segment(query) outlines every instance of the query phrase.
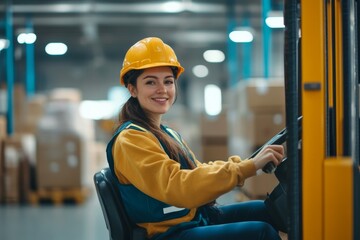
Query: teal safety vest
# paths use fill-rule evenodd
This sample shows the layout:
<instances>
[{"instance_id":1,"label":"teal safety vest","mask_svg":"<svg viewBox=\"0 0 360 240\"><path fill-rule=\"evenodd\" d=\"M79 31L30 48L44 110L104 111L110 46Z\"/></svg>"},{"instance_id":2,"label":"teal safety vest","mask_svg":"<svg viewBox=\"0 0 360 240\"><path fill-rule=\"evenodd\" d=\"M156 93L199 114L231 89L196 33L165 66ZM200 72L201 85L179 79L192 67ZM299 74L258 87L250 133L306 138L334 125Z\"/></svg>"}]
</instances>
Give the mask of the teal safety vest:
<instances>
[{"instance_id":1,"label":"teal safety vest","mask_svg":"<svg viewBox=\"0 0 360 240\"><path fill-rule=\"evenodd\" d=\"M188 214L190 210L185 208L179 208L165 203L155 199L145 194L131 184L123 184L118 181L118 187L128 215L133 223L161 222L182 217ZM106 149L108 164L115 177L114 166L114 162L112 152L112 148L118 134L125 129L134 129L139 131L143 131L145 130L129 121L120 126L109 142ZM157 235L152 239L166 239L167 236L177 230L181 229L185 229L201 225L207 225L207 222L199 212L193 221L179 224L171 228L165 233ZM178 141L181 146L185 148L181 141L180 135L172 129L165 126L161 125L161 129L174 139ZM182 169L190 169L185 159L180 159L180 164ZM168 151L162 143L160 142L165 152L169 155ZM189 154L189 155L193 161L191 154Z\"/></svg>"}]
</instances>

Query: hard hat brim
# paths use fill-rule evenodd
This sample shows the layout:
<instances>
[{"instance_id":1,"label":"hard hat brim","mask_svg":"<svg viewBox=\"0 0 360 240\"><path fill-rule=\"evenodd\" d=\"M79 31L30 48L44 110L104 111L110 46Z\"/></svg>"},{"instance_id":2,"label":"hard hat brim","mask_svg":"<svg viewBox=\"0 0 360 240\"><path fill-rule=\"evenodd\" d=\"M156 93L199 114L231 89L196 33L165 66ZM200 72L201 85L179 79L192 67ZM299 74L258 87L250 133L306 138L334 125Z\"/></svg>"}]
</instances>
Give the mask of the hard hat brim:
<instances>
[{"instance_id":1,"label":"hard hat brim","mask_svg":"<svg viewBox=\"0 0 360 240\"><path fill-rule=\"evenodd\" d=\"M178 68L178 72L176 77L175 75L175 78L178 79L180 75L184 72L184 68L182 66L174 64L164 63L152 63L144 65L143 65L139 67L131 67L124 69L121 70L120 77L120 83L121 85L125 85L124 80L123 78L126 73L132 70L138 70L151 68L156 67L168 66L169 67L174 67Z\"/></svg>"}]
</instances>

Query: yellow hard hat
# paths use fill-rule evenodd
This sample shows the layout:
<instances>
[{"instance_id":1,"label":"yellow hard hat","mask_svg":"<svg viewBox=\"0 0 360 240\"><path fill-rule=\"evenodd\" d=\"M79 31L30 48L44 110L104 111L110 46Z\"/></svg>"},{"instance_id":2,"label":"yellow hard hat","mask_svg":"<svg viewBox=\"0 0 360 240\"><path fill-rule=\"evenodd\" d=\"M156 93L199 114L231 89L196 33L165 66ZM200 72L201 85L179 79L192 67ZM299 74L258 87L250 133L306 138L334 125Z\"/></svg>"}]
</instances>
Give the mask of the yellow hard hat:
<instances>
[{"instance_id":1,"label":"yellow hard hat","mask_svg":"<svg viewBox=\"0 0 360 240\"><path fill-rule=\"evenodd\" d=\"M120 84L124 86L124 81L123 77L128 71L136 69L144 69L153 67L166 66L172 66L178 68L178 72L176 77L177 79L184 70L178 61L175 53L171 47L163 42L160 38L154 37L149 37L139 41L132 46L127 52L124 59L122 68L120 72Z\"/></svg>"}]
</instances>

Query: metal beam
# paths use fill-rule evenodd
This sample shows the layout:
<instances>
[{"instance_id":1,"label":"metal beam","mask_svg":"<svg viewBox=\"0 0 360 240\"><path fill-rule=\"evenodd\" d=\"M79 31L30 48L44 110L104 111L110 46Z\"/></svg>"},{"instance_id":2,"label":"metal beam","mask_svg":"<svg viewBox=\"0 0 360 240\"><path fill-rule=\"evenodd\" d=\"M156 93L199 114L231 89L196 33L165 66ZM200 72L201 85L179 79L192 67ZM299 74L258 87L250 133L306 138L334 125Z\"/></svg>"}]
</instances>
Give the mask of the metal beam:
<instances>
[{"instance_id":1,"label":"metal beam","mask_svg":"<svg viewBox=\"0 0 360 240\"><path fill-rule=\"evenodd\" d=\"M13 7L14 14L23 13L124 13L128 14L137 13L155 13L159 14L164 13L174 13L184 12L222 14L226 14L226 6L223 4L196 3L190 2L180 3L177 9L172 8L164 3L94 3L84 3L76 4L78 3L46 4L14 4ZM5 5L0 6L0 10L4 11Z\"/></svg>"},{"instance_id":2,"label":"metal beam","mask_svg":"<svg viewBox=\"0 0 360 240\"><path fill-rule=\"evenodd\" d=\"M5 20L5 27L6 37L9 41L9 45L7 49L6 50L6 65L7 71L6 69L7 87L7 133L8 135L12 135L14 131L14 123L13 125L14 119L13 99L14 85L14 72L15 74L14 67L14 62L13 39L13 28L12 19L13 15L11 5L11 0L7 0L7 8Z\"/></svg>"}]
</instances>

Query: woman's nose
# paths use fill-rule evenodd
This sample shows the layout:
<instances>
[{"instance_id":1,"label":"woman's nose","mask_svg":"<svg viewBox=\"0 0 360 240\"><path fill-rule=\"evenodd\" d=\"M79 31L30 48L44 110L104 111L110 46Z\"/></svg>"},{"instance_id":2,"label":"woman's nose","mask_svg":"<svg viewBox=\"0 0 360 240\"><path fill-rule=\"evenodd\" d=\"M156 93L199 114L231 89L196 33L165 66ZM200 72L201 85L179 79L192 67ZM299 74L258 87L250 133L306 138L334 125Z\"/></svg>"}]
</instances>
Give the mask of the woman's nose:
<instances>
[{"instance_id":1,"label":"woman's nose","mask_svg":"<svg viewBox=\"0 0 360 240\"><path fill-rule=\"evenodd\" d=\"M166 92L166 88L165 84L161 83L158 85L157 92L159 93Z\"/></svg>"}]
</instances>

